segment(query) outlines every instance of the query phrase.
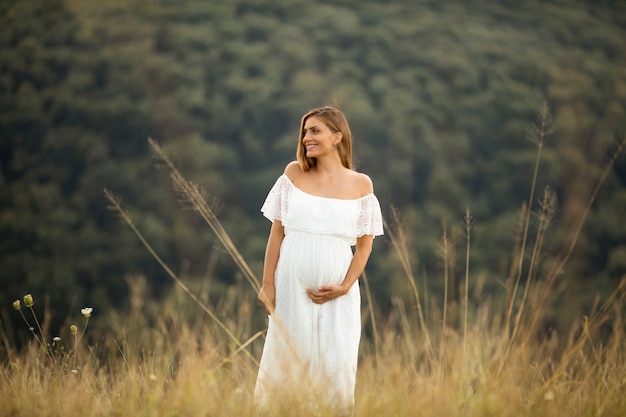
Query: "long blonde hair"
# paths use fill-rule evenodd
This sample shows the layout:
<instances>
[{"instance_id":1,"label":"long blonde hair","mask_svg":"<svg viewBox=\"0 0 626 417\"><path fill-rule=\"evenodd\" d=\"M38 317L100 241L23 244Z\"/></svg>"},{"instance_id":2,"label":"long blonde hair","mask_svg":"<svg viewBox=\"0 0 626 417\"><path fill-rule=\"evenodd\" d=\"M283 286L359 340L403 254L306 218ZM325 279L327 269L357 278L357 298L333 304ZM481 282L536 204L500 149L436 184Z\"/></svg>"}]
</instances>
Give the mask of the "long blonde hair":
<instances>
[{"instance_id":1,"label":"long blonde hair","mask_svg":"<svg viewBox=\"0 0 626 417\"><path fill-rule=\"evenodd\" d=\"M298 163L303 171L308 171L316 165L316 159L307 157L305 148L302 142L304 135L304 127L308 118L315 117L321 120L333 133L342 132L342 140L336 145L343 166L349 169L353 169L352 154L352 149L353 137L347 120L344 114L339 110L335 108L327 106L323 106L310 110L302 117L301 122L296 155Z\"/></svg>"}]
</instances>

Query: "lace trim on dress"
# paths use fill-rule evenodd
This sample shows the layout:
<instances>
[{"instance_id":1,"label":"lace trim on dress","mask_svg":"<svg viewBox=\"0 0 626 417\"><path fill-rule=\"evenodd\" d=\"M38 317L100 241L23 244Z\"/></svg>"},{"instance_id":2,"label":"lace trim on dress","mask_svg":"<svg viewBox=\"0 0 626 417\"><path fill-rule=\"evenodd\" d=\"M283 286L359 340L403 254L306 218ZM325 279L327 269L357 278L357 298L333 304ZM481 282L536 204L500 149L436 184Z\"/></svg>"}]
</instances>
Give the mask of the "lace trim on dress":
<instances>
[{"instance_id":1,"label":"lace trim on dress","mask_svg":"<svg viewBox=\"0 0 626 417\"><path fill-rule=\"evenodd\" d=\"M360 208L357 223L356 237L367 235L379 236L384 234L382 216L380 205L374 194L370 194L360 199Z\"/></svg>"},{"instance_id":2,"label":"lace trim on dress","mask_svg":"<svg viewBox=\"0 0 626 417\"><path fill-rule=\"evenodd\" d=\"M283 219L283 215L287 213L288 209L288 198L292 185L287 176L283 174L277 180L269 192L261 209L262 214L271 221L277 220L282 221Z\"/></svg>"}]
</instances>

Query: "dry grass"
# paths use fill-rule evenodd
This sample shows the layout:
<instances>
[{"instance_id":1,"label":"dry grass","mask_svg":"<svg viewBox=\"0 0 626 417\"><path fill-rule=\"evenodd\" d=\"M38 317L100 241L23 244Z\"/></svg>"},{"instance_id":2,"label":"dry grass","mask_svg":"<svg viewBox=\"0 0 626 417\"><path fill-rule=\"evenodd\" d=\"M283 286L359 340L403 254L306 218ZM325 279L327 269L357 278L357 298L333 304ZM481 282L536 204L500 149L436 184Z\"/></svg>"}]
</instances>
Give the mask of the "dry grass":
<instances>
[{"instance_id":1,"label":"dry grass","mask_svg":"<svg viewBox=\"0 0 626 417\"><path fill-rule=\"evenodd\" d=\"M376 356L373 343L364 340L358 375L355 416L539 416L626 416L626 340L619 310L626 287L625 283L593 316L576 327L563 340L554 333L543 339L519 337L524 343L514 343L504 358L501 327L493 317L503 314L486 304L473 311L466 334L447 328L446 334L431 333L437 356L432 360L430 346L416 324L415 314L406 317L397 309L380 329L380 353ZM223 336L221 329L211 321L190 325L191 320L179 312L185 293L179 292L164 304L141 304L126 318L110 315L111 334L80 352L76 374L49 360L36 346L13 357L11 362L0 368L0 416L39 416L222 415L254 416L252 395L256 374L256 364L242 353L230 356L235 345ZM251 299L242 301L225 321L234 327L245 328L240 322L251 321ZM278 409L273 415L315 415L296 401L286 409ZM263 342L256 340L250 346L252 354L257 357ZM601 323L613 332L601 339L597 334ZM398 325L405 318L409 323L406 329Z\"/></svg>"},{"instance_id":2,"label":"dry grass","mask_svg":"<svg viewBox=\"0 0 626 417\"><path fill-rule=\"evenodd\" d=\"M574 321L567 335L544 330L540 324L546 316L551 291L567 259L559 259L551 270L540 271L535 262L542 254L543 236L551 218L553 202L548 192L538 210L539 226L533 247L526 250L531 207L522 213L519 242L506 292L499 298L469 299L470 242L471 214L466 212L465 287L462 306L456 306L445 297L438 311L430 310L430 320L425 319L422 306L425 302L411 270L410 241L398 215L386 227L405 274L409 296L395 298L388 317L376 317L366 279L360 282L366 287L364 312L374 337L362 341L354 416L626 416L626 341L623 318L626 276L610 297ZM160 305L141 299L146 280L139 278L130 281L132 311L124 318L108 312L110 332L68 347L62 352L43 350L36 344L21 352L10 352L9 361L0 367L0 416L184 416L256 416L252 398L263 333L250 325L263 310L254 302L258 282L206 203L203 193L171 167L176 186L212 227L251 285L238 288L221 300L219 310L209 305L163 264L178 287L172 296ZM295 397L293 403L277 406L269 416L324 416L333 414L310 410ZM134 225L119 201L110 193L106 196L156 259L161 260ZM443 266L451 263L449 242L443 239ZM169 163L156 143L151 142L156 151Z\"/></svg>"}]
</instances>

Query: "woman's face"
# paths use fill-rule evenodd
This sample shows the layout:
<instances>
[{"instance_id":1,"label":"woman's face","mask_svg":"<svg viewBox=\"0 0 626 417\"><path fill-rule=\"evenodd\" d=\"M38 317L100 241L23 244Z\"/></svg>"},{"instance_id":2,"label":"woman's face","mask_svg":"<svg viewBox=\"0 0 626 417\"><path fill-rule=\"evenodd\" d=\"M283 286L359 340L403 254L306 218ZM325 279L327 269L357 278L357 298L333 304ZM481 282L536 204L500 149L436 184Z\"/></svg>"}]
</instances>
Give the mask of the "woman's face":
<instances>
[{"instance_id":1,"label":"woman's face","mask_svg":"<svg viewBox=\"0 0 626 417\"><path fill-rule=\"evenodd\" d=\"M317 158L331 152L337 152L334 146L341 138L341 134L333 132L321 119L311 116L306 120L304 125L302 142L305 148L307 157L312 158Z\"/></svg>"}]
</instances>

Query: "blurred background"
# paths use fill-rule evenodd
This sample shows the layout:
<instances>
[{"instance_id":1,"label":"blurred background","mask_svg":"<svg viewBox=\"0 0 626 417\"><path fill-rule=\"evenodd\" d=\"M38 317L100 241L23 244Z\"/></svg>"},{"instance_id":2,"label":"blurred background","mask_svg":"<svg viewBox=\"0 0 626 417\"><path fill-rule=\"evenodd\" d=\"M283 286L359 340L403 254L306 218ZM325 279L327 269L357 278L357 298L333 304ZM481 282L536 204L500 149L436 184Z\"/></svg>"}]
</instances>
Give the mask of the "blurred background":
<instances>
[{"instance_id":1,"label":"blurred background","mask_svg":"<svg viewBox=\"0 0 626 417\"><path fill-rule=\"evenodd\" d=\"M200 185L219 202L219 216L230 236L260 278L269 222L258 212L269 189L295 154L300 116L314 106L335 105L345 111L354 132L357 169L371 176L386 219L397 208L407 235L413 271L427 298L440 299L443 286L440 244L444 229L456 252L451 276L450 300L459 299L465 272L465 236L461 225L467 207L472 215L470 282L476 297L504 297L502 285L511 270L521 208L529 197L538 147L532 128L545 102L551 109L550 132L543 144L533 211L546 185L557 195L557 208L540 257L545 264L568 248L592 192L608 160L617 135L626 133L626 2L581 0L512 1L346 0L342 1L266 0L13 0L0 2L0 318L11 345L30 336L16 329L19 317L12 309L12 301L31 292L53 328L85 306L94 307L94 324L104 326L108 311L124 311L130 307L129 283L143 276L146 301L170 296L174 284L129 229L109 208L102 189L112 190L131 209L138 228L178 275L205 299L215 303L231 291L255 299L256 295L205 223L182 205L147 141L150 136L159 142L186 178ZM626 163L623 157L613 166L586 220L573 255L558 282L560 297L554 301L554 321L579 318L592 306L595 296L610 293L626 271ZM376 239L367 272L376 308L386 312L394 298L408 294L405 274L387 236ZM258 306L259 325L262 329L263 310Z\"/></svg>"}]
</instances>

